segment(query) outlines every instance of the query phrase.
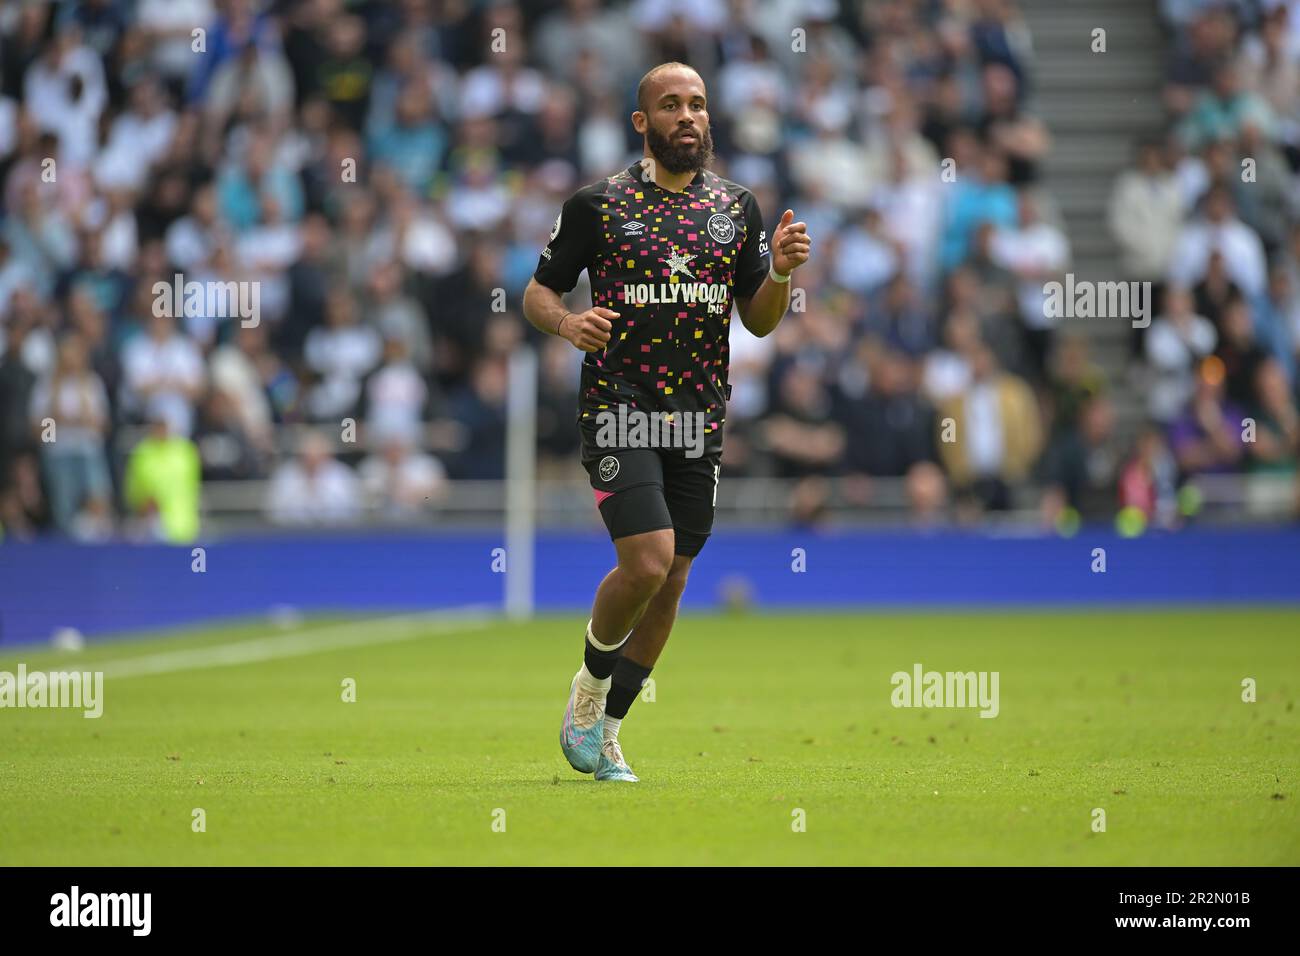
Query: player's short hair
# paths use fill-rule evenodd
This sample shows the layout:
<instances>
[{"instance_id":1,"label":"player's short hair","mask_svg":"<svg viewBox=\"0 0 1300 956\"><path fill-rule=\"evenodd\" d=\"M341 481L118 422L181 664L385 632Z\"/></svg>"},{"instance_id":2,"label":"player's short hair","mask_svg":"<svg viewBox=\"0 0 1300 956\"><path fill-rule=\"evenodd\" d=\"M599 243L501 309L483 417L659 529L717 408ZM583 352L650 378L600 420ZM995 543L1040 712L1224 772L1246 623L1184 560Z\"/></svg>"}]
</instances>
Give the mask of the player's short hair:
<instances>
[{"instance_id":1,"label":"player's short hair","mask_svg":"<svg viewBox=\"0 0 1300 956\"><path fill-rule=\"evenodd\" d=\"M658 74L669 69L679 68L698 73L695 69L688 64L678 61L669 61L658 65L650 69L641 79L637 88L637 109L642 112L648 112L647 98L649 85Z\"/></svg>"}]
</instances>

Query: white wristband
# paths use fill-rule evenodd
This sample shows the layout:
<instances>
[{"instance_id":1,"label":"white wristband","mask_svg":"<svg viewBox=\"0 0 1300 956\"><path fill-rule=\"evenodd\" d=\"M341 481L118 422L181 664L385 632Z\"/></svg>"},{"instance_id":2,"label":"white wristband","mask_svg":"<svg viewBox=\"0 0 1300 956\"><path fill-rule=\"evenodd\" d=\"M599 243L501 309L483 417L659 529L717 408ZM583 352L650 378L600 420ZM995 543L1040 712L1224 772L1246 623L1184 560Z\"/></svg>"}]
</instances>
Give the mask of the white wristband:
<instances>
[{"instance_id":1,"label":"white wristband","mask_svg":"<svg viewBox=\"0 0 1300 956\"><path fill-rule=\"evenodd\" d=\"M781 284L788 283L790 280L790 275L781 276L776 272L773 265L770 265L769 270L769 278L774 282Z\"/></svg>"}]
</instances>

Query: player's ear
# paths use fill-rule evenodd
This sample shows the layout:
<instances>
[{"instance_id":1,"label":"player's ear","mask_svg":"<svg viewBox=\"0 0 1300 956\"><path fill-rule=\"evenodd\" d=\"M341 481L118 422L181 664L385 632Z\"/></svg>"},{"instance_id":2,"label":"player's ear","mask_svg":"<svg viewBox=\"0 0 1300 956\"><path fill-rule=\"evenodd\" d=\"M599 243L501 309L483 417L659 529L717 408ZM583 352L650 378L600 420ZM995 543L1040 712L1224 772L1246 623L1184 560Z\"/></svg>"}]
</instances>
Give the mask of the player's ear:
<instances>
[{"instance_id":1,"label":"player's ear","mask_svg":"<svg viewBox=\"0 0 1300 956\"><path fill-rule=\"evenodd\" d=\"M637 109L631 115L632 123L635 131L639 134L645 134L648 124L648 119L645 113Z\"/></svg>"}]
</instances>

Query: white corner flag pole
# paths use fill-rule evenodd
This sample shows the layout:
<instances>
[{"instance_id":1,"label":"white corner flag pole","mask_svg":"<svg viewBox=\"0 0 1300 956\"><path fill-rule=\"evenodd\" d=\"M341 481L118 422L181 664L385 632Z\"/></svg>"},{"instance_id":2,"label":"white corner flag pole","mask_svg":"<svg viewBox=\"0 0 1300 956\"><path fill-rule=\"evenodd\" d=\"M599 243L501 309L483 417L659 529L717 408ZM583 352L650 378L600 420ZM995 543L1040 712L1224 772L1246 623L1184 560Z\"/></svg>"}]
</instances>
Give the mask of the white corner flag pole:
<instances>
[{"instance_id":1,"label":"white corner flag pole","mask_svg":"<svg viewBox=\"0 0 1300 956\"><path fill-rule=\"evenodd\" d=\"M516 349L509 358L506 443L505 582L505 611L510 618L525 619L532 617L534 606L534 559L536 512L536 444L537 356L529 346L523 345Z\"/></svg>"}]
</instances>

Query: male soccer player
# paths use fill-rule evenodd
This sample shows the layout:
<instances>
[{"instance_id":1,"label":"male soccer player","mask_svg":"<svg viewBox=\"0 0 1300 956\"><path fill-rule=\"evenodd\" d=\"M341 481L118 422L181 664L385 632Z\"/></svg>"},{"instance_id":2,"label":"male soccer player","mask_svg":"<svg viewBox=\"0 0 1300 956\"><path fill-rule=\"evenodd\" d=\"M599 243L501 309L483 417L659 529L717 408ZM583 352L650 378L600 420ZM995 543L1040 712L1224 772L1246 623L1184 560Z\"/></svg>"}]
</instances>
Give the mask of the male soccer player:
<instances>
[{"instance_id":1,"label":"male soccer player","mask_svg":"<svg viewBox=\"0 0 1300 956\"><path fill-rule=\"evenodd\" d=\"M571 766L600 780L636 781L617 742L620 725L667 643L691 564L712 530L728 384L728 335L733 302L746 328L759 337L771 333L788 309L790 273L810 257L807 227L786 210L768 242L757 201L748 190L707 170L712 152L705 84L687 64L671 62L655 67L640 81L632 124L644 138L644 158L625 170L581 189L565 202L524 296L524 315L540 330L562 336L584 352L578 414L583 463L617 554L617 564L598 587L586 633L583 665L573 679L561 730L561 747ZM582 270L587 269L594 307L577 313L566 310L560 296L573 289ZM621 427L640 416L642 427Z\"/></svg>"}]
</instances>

